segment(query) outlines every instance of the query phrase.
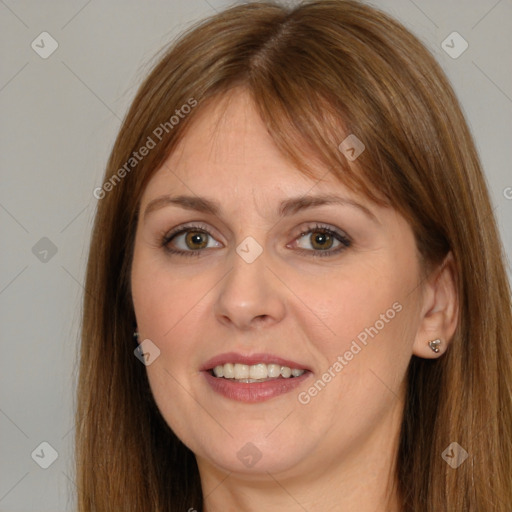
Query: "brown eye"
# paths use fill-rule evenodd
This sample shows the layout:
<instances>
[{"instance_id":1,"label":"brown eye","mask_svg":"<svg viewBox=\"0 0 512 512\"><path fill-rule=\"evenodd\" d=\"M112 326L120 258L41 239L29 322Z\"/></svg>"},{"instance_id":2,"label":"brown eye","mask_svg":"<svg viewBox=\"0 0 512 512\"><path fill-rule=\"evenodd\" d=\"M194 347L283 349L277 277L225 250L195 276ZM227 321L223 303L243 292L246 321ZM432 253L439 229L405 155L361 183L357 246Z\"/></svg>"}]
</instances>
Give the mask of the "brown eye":
<instances>
[{"instance_id":1,"label":"brown eye","mask_svg":"<svg viewBox=\"0 0 512 512\"><path fill-rule=\"evenodd\" d=\"M183 255L187 256L192 255L198 256L206 251L203 250L205 249L223 246L215 240L205 227L199 226L183 226L173 231L165 236L161 243L165 250L173 254Z\"/></svg>"},{"instance_id":2,"label":"brown eye","mask_svg":"<svg viewBox=\"0 0 512 512\"><path fill-rule=\"evenodd\" d=\"M310 237L311 244L313 248L321 250L327 250L331 248L335 240L331 235L323 230L321 230L311 232Z\"/></svg>"},{"instance_id":3,"label":"brown eye","mask_svg":"<svg viewBox=\"0 0 512 512\"><path fill-rule=\"evenodd\" d=\"M306 232L304 230L296 240L295 245L299 248L300 252L314 256L332 256L337 254L347 248L351 246L351 240L343 232L339 232L326 226L317 225L308 227Z\"/></svg>"},{"instance_id":4,"label":"brown eye","mask_svg":"<svg viewBox=\"0 0 512 512\"><path fill-rule=\"evenodd\" d=\"M185 243L189 249L195 250L202 249L206 247L208 243L208 236L206 233L195 231L187 231L185 238Z\"/></svg>"}]
</instances>

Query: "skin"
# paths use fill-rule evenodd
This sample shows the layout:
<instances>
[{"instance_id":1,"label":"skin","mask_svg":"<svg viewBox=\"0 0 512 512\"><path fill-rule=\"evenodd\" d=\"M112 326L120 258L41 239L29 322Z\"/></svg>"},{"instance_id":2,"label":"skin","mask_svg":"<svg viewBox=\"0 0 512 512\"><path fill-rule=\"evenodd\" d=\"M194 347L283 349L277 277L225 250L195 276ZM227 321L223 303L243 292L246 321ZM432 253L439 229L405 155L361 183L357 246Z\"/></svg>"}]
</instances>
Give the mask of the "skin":
<instances>
[{"instance_id":1,"label":"skin","mask_svg":"<svg viewBox=\"0 0 512 512\"><path fill-rule=\"evenodd\" d=\"M451 256L425 280L421 278L419 259L411 226L393 209L378 206L358 196L319 166L318 181L304 176L277 150L245 91L239 90L199 112L191 129L147 185L142 198L132 266L132 295L141 340L150 339L160 350L160 356L146 369L155 401L171 428L196 455L205 497L205 511L231 510L383 512L400 511L394 486L394 463L404 400L406 370L412 354L429 358L442 356L455 329L457 308ZM312 372L298 389L260 403L241 403L215 393L198 370L209 359L224 352L269 353L308 365ZM306 404L298 402L298 394L309 389L365 329L374 325L396 302L403 308ZM174 228L189 222L206 226L211 236L198 258L169 254L160 240ZM318 195L328 193L354 201L371 211L376 218L349 204L333 204L304 209L281 219L277 214L279 203L291 197ZM317 222L347 234L352 244L333 256L314 257L315 231L299 236ZM220 202L219 215L189 210L169 204L144 215L148 203L164 194L201 196ZM235 250L250 235L264 250L254 262L248 264ZM248 468L236 455L249 442L262 459ZM193 251L196 246L182 234L169 243L169 247ZM444 340L439 354L433 353L427 343L436 337Z\"/></svg>"}]
</instances>

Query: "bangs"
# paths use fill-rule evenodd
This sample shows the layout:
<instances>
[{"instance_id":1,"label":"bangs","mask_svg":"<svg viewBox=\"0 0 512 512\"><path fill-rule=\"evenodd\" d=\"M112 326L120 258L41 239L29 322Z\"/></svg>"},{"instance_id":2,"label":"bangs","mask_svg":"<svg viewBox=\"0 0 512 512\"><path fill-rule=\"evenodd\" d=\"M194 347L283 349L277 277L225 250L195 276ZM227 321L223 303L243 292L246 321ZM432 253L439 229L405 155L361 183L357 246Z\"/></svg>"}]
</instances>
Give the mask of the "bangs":
<instances>
[{"instance_id":1,"label":"bangs","mask_svg":"<svg viewBox=\"0 0 512 512\"><path fill-rule=\"evenodd\" d=\"M382 165L376 166L370 155L370 151L376 154L370 140L356 127L352 126L340 102L324 91L323 94L317 90L304 91L305 87L297 88L290 84L284 96L270 84L257 82L251 90L256 107L272 138L282 154L290 160L300 172L312 179L320 180L327 174L331 174L341 183L356 194L365 197L379 205L389 206L392 202L382 188L374 185L382 181Z\"/></svg>"}]
</instances>

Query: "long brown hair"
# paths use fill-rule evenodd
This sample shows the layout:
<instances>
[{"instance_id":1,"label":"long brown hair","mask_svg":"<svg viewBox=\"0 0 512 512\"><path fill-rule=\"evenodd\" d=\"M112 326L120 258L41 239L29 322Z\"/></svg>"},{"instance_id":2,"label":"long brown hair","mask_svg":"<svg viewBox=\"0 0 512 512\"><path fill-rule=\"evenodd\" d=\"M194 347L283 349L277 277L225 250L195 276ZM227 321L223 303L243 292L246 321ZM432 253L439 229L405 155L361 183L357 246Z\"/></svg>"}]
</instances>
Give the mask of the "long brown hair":
<instances>
[{"instance_id":1,"label":"long brown hair","mask_svg":"<svg viewBox=\"0 0 512 512\"><path fill-rule=\"evenodd\" d=\"M319 0L288 9L269 3L253 3L228 9L193 27L165 52L141 86L123 122L108 163L98 205L90 249L85 287L76 430L77 483L79 511L165 511L202 510L203 500L194 454L178 440L160 415L150 391L144 366L134 357L132 337L135 321L130 291L130 269L140 198L146 184L182 137L200 109L236 86L248 90L276 145L296 164L298 171L310 175L312 156L352 189L397 209L411 223L426 270L440 263L450 249L456 262L459 303L459 324L447 352L435 361L412 357L407 377L408 388L399 446L396 475L404 511L425 512L510 512L512 506L512 321L510 295L498 233L475 147L457 100L443 72L425 47L397 22L377 10L353 1ZM349 134L355 134L367 147L353 167L337 146ZM440 455L454 441L468 452L469 458L455 470ZM130 160L141 147L149 144L149 137L156 144L143 159ZM169 121L178 108L196 103L175 125ZM165 125L161 138L156 137L155 129Z\"/></svg>"}]
</instances>

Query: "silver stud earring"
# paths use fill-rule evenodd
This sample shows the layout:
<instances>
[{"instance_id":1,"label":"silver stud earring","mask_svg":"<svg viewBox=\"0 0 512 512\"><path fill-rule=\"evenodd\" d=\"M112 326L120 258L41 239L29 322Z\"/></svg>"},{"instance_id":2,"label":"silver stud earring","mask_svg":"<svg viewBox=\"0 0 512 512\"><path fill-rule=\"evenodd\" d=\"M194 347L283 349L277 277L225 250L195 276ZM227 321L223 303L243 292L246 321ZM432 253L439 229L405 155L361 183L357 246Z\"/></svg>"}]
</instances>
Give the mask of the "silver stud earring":
<instances>
[{"instance_id":1,"label":"silver stud earring","mask_svg":"<svg viewBox=\"0 0 512 512\"><path fill-rule=\"evenodd\" d=\"M133 336L135 339L138 339L139 335L140 334L136 331L134 331Z\"/></svg>"},{"instance_id":2,"label":"silver stud earring","mask_svg":"<svg viewBox=\"0 0 512 512\"><path fill-rule=\"evenodd\" d=\"M440 339L436 339L428 342L429 345L433 352L438 353L440 352L440 348L438 347L441 345L441 341Z\"/></svg>"}]
</instances>

